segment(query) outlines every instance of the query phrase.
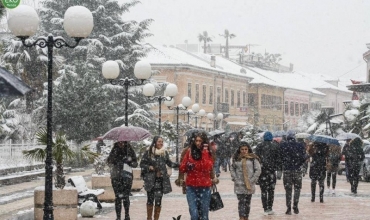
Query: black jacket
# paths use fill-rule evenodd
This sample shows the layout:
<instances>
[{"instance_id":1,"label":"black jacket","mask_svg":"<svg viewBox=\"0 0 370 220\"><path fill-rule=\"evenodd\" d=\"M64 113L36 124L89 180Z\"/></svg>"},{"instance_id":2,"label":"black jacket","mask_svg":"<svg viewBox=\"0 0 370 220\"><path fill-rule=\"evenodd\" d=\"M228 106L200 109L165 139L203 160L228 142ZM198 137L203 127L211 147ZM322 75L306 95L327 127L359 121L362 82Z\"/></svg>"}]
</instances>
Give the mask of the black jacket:
<instances>
[{"instance_id":1,"label":"black jacket","mask_svg":"<svg viewBox=\"0 0 370 220\"><path fill-rule=\"evenodd\" d=\"M125 163L133 168L135 168L138 166L136 154L132 148L131 146L126 147L119 147L116 143L108 156L107 161L108 164L111 168L111 178L120 178L123 172L123 166Z\"/></svg>"}]
</instances>

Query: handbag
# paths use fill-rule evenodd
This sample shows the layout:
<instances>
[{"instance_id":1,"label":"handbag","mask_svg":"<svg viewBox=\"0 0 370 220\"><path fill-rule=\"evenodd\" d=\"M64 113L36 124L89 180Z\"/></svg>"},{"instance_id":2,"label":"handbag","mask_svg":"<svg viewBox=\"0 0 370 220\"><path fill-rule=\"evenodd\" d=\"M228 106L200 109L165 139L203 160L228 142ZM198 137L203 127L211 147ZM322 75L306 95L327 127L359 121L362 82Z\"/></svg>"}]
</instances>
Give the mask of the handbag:
<instances>
[{"instance_id":1,"label":"handbag","mask_svg":"<svg viewBox=\"0 0 370 220\"><path fill-rule=\"evenodd\" d=\"M123 178L125 178L132 179L133 177L132 171L132 167L128 165L125 163L124 163L123 167L122 174L121 174Z\"/></svg>"},{"instance_id":2,"label":"handbag","mask_svg":"<svg viewBox=\"0 0 370 220\"><path fill-rule=\"evenodd\" d=\"M212 211L216 211L223 208L224 207L223 202L215 184L214 185L213 183L211 196L209 210Z\"/></svg>"}]
</instances>

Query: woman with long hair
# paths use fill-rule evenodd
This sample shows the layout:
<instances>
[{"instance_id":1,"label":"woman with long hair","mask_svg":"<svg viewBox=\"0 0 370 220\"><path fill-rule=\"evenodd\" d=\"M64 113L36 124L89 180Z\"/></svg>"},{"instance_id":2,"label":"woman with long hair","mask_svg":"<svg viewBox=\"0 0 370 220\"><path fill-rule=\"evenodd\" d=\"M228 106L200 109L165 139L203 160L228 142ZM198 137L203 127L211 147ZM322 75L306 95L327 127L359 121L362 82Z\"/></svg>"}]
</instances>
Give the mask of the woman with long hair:
<instances>
[{"instance_id":1,"label":"woman with long hair","mask_svg":"<svg viewBox=\"0 0 370 220\"><path fill-rule=\"evenodd\" d=\"M130 204L129 197L133 181L132 169L138 166L136 155L130 144L127 142L120 141L115 143L107 159L107 163L111 168L111 181L115 196L115 208L116 212L117 220L121 220L122 200L125 211L125 216L124 220L130 220L129 210Z\"/></svg>"},{"instance_id":2,"label":"woman with long hair","mask_svg":"<svg viewBox=\"0 0 370 220\"><path fill-rule=\"evenodd\" d=\"M186 186L186 194L187 200L189 207L189 212L192 220L196 220L200 219L204 220L208 220L209 207L210 203L211 189L212 184L218 182L217 178L211 179L211 174L213 171L214 160L214 156L209 146L209 141L205 132L200 132L195 135L195 139L189 148L185 153L184 157L181 163L179 171L182 173L186 173L187 177L185 182Z\"/></svg>"},{"instance_id":3,"label":"woman with long hair","mask_svg":"<svg viewBox=\"0 0 370 220\"><path fill-rule=\"evenodd\" d=\"M238 211L240 220L248 220L252 195L255 193L255 186L258 179L261 173L261 167L258 156L253 153L251 148L247 142L240 142L239 147L235 153L232 158L232 164L230 168L231 177L234 184L234 191L237 196L238 202Z\"/></svg>"},{"instance_id":4,"label":"woman with long hair","mask_svg":"<svg viewBox=\"0 0 370 220\"><path fill-rule=\"evenodd\" d=\"M140 166L142 170L141 172L144 182L144 188L147 192L147 220L152 220L153 210L154 206L154 220L158 220L161 210L161 203L163 195L171 192L172 191L169 174L167 173L167 169L166 165L173 168L178 168L180 164L170 161L169 154L163 146L163 139L159 136L155 136L150 146L146 151L141 159Z\"/></svg>"},{"instance_id":5,"label":"woman with long hair","mask_svg":"<svg viewBox=\"0 0 370 220\"><path fill-rule=\"evenodd\" d=\"M310 167L309 176L311 179L311 202L315 202L316 185L318 181L319 188L320 202L321 203L323 203L324 189L324 182L326 175L326 160L328 153L328 145L324 143L315 142L310 144L309 143L308 153L312 160L311 161Z\"/></svg>"}]
</instances>

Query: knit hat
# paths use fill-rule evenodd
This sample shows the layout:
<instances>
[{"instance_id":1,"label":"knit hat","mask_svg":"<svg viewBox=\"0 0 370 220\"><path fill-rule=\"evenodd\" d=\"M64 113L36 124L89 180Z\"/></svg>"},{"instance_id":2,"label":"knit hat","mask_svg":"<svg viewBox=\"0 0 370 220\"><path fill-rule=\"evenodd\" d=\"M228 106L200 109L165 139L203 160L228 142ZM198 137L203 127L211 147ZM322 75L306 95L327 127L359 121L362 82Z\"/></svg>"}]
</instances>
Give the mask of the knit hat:
<instances>
[{"instance_id":1,"label":"knit hat","mask_svg":"<svg viewBox=\"0 0 370 220\"><path fill-rule=\"evenodd\" d=\"M266 131L263 136L263 140L266 141L272 141L273 139L272 133L268 131Z\"/></svg>"}]
</instances>

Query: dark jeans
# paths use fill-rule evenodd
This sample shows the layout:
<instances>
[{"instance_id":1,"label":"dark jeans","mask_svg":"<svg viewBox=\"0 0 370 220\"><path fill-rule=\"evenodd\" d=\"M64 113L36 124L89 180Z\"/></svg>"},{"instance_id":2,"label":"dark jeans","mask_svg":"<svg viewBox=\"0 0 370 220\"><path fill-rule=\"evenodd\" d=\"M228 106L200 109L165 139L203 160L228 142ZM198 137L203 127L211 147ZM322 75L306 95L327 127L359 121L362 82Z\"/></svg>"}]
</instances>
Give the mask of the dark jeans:
<instances>
[{"instance_id":1,"label":"dark jeans","mask_svg":"<svg viewBox=\"0 0 370 220\"><path fill-rule=\"evenodd\" d=\"M214 168L216 175L219 175L221 173L220 168L220 163L221 159L218 157L217 157L214 164Z\"/></svg>"},{"instance_id":2,"label":"dark jeans","mask_svg":"<svg viewBox=\"0 0 370 220\"><path fill-rule=\"evenodd\" d=\"M274 201L274 197L275 183L271 183L271 182L266 183L260 182L261 194L261 198L264 211L271 210L272 210L273 203Z\"/></svg>"},{"instance_id":3,"label":"dark jeans","mask_svg":"<svg viewBox=\"0 0 370 220\"><path fill-rule=\"evenodd\" d=\"M357 193L357 189L359 180L360 164L356 164L352 166L348 166L349 180L349 181L351 185L351 192L356 193Z\"/></svg>"},{"instance_id":4,"label":"dark jeans","mask_svg":"<svg viewBox=\"0 0 370 220\"><path fill-rule=\"evenodd\" d=\"M111 181L112 185L115 195L115 207L117 218L119 219L121 218L122 202L123 200L123 204L125 211L125 215L129 217L129 211L130 203L129 196L131 191L132 183L132 179L125 178L119 177L121 178L112 178Z\"/></svg>"},{"instance_id":5,"label":"dark jeans","mask_svg":"<svg viewBox=\"0 0 370 220\"><path fill-rule=\"evenodd\" d=\"M238 207L239 217L244 217L248 218L249 217L252 194L237 194L238 203Z\"/></svg>"},{"instance_id":6,"label":"dark jeans","mask_svg":"<svg viewBox=\"0 0 370 220\"><path fill-rule=\"evenodd\" d=\"M284 171L283 182L286 193L286 206L289 208L291 208L292 195L292 191L294 187L294 190L293 207L298 207L299 200L301 188L302 188L302 172L300 171Z\"/></svg>"},{"instance_id":7,"label":"dark jeans","mask_svg":"<svg viewBox=\"0 0 370 220\"><path fill-rule=\"evenodd\" d=\"M323 199L324 189L324 180L326 179L311 179L311 188L312 200L316 199L315 198L316 187L316 183L318 182L320 190L319 189L320 199L321 200Z\"/></svg>"},{"instance_id":8,"label":"dark jeans","mask_svg":"<svg viewBox=\"0 0 370 220\"><path fill-rule=\"evenodd\" d=\"M228 167L230 171L230 164L231 166L230 161L230 157L225 157L227 158L223 158L222 165L223 168L226 172L227 170Z\"/></svg>"},{"instance_id":9,"label":"dark jeans","mask_svg":"<svg viewBox=\"0 0 370 220\"><path fill-rule=\"evenodd\" d=\"M337 172L331 172L327 171L327 187L330 188L331 177L333 181L332 182L332 188L335 189L336 184L336 180Z\"/></svg>"},{"instance_id":10,"label":"dark jeans","mask_svg":"<svg viewBox=\"0 0 370 220\"><path fill-rule=\"evenodd\" d=\"M161 203L163 195L163 189L162 185L163 181L163 178L156 178L155 180L155 184L151 191L147 191L147 205L153 205L155 202L155 206L161 206Z\"/></svg>"}]
</instances>

